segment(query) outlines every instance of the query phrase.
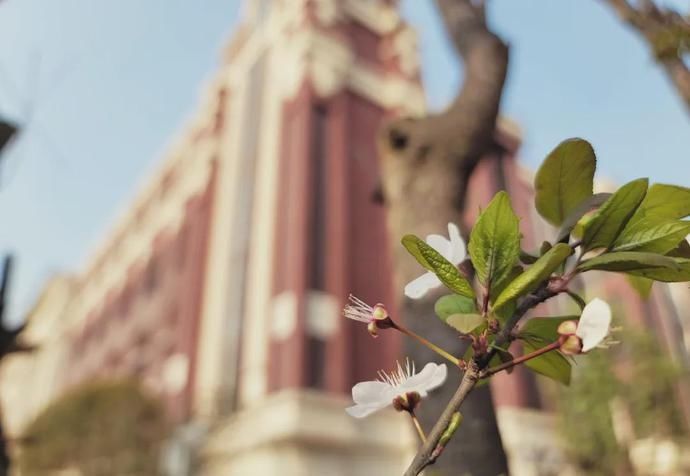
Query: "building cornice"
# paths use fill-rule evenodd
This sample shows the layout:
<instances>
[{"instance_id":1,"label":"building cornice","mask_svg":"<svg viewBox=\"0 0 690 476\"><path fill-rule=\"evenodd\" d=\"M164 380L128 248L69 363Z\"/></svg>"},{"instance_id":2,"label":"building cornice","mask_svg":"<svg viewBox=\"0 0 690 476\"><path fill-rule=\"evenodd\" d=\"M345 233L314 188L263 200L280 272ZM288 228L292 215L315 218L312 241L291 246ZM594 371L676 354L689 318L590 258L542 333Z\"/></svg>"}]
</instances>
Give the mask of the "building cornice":
<instances>
[{"instance_id":1,"label":"building cornice","mask_svg":"<svg viewBox=\"0 0 690 476\"><path fill-rule=\"evenodd\" d=\"M126 282L128 272L135 263L148 260L155 238L163 232L176 232L185 215L188 201L203 191L209 180L214 147L209 140L195 140L192 136L196 135L194 127L184 141L173 146L165 159L153 174L149 174L133 200L128 204L104 239L90 256L79 277L81 284L79 305L76 313L82 317L104 302L106 295ZM173 177L170 181L165 181L166 177Z\"/></svg>"},{"instance_id":2,"label":"building cornice","mask_svg":"<svg viewBox=\"0 0 690 476\"><path fill-rule=\"evenodd\" d=\"M349 17L375 32L381 35L389 34L395 30L401 24L402 19L397 9L393 6L380 1L362 0L345 0L343 8Z\"/></svg>"},{"instance_id":3,"label":"building cornice","mask_svg":"<svg viewBox=\"0 0 690 476\"><path fill-rule=\"evenodd\" d=\"M344 409L348 404L347 399L308 390L288 390L263 399L260 404L220 422L208 439L201 456L206 466L239 469L237 461L255 453L259 455L266 450L282 444L301 444L304 449L315 446L341 453L344 459L356 448L365 448L378 454L380 460L399 467L398 472L403 470L408 456L412 455L415 439L406 420L391 410L384 410L366 419L358 420L347 415ZM371 467L372 474L391 474L377 472ZM361 471L352 471L352 474L365 474Z\"/></svg>"},{"instance_id":4,"label":"building cornice","mask_svg":"<svg viewBox=\"0 0 690 476\"><path fill-rule=\"evenodd\" d=\"M228 70L230 83L240 83L260 55L270 53L280 65L281 76L276 81L280 84L285 100L293 99L297 94L301 85L307 80L311 82L319 96L325 98L331 97L346 89L362 96L382 108L395 111L405 115L418 116L426 111L425 95L417 74L418 64L410 60L409 55L400 51L404 45L416 46L416 37L411 29L404 25L398 11L390 5L368 0L350 0L340 5L320 24L310 24L304 20L304 8L299 0L294 4L278 4L264 24L260 25L249 35L243 29L241 46L233 49L233 64ZM369 64L356 57L352 43L333 32L334 18L340 19L344 16L358 22L379 35L389 35L397 32L392 38L391 53L400 56L407 73L385 70L381 65ZM322 9L331 12L331 8L321 5ZM320 0L326 4L334 0Z\"/></svg>"}]
</instances>

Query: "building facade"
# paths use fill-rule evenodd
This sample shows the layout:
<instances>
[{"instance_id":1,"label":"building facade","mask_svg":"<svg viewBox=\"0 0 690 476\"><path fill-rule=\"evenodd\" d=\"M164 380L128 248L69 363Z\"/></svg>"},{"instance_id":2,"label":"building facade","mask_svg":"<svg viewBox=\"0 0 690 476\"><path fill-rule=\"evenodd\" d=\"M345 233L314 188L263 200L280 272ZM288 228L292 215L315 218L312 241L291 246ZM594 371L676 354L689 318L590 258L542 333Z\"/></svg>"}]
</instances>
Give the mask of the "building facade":
<instances>
[{"instance_id":1,"label":"building facade","mask_svg":"<svg viewBox=\"0 0 690 476\"><path fill-rule=\"evenodd\" d=\"M394 302L384 208L372 198L379 182L375 132L384 119L425 113L414 31L401 19L396 0L247 0L244 21L235 32L192 120L79 273L72 279L56 324L61 341L53 387L44 391L51 399L67 387L95 378L135 376L164 400L171 420L187 431L175 451L198 450L197 473L208 475L340 475L401 474L415 442L406 420L386 411L363 421L350 419L344 412L353 383L374 378L378 369L400 358L401 344L396 334L384 333L375 341L354 323L341 318L340 311L350 292L368 301ZM562 455L555 449L553 424L541 410L550 408L535 376L521 369L492 379L498 422L513 474L544 474L563 465ZM467 223L472 223L480 206L485 205L497 190L508 189L521 221L526 249L534 250L551 231L533 211L532 179L516 160L521 135L514 125L503 120L496 135L496 148L482 160L470 183ZM677 305L689 295L681 289L658 288L651 304L640 301L621 280L605 284L639 315L652 315L678 359L687 359ZM17 432L48 399L18 415L12 426ZM186 463L170 473L186 475ZM32 323L49 319L35 313ZM16 388L31 388L25 381Z\"/></svg>"}]
</instances>

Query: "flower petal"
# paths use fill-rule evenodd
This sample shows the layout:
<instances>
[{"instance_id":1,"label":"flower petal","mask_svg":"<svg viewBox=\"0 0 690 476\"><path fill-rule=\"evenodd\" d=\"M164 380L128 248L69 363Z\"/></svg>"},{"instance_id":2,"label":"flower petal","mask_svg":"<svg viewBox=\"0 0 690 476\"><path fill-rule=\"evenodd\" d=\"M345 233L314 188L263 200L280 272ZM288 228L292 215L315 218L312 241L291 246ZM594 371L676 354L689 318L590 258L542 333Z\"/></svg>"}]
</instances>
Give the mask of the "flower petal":
<instances>
[{"instance_id":1,"label":"flower petal","mask_svg":"<svg viewBox=\"0 0 690 476\"><path fill-rule=\"evenodd\" d=\"M576 335L581 338L583 343L582 352L586 352L592 349L602 342L609 333L611 318L611 310L608 304L603 300L596 298L587 304L583 310L576 332Z\"/></svg>"},{"instance_id":2,"label":"flower petal","mask_svg":"<svg viewBox=\"0 0 690 476\"><path fill-rule=\"evenodd\" d=\"M353 406L349 407L345 409L348 414L353 417L358 418L363 418L371 414L384 408L393 402L391 400L386 404L357 404Z\"/></svg>"},{"instance_id":3,"label":"flower petal","mask_svg":"<svg viewBox=\"0 0 690 476\"><path fill-rule=\"evenodd\" d=\"M421 371L407 379L398 389L398 393L404 392L415 391L419 393L423 398L430 391L438 387L444 383L447 377L447 366L444 364L437 364L432 362L425 365Z\"/></svg>"},{"instance_id":4,"label":"flower petal","mask_svg":"<svg viewBox=\"0 0 690 476\"><path fill-rule=\"evenodd\" d=\"M450 241L450 247L451 251L449 261L455 265L457 265L465 259L466 255L466 247L465 243L460 234L459 227L455 224L449 221L448 225L448 229Z\"/></svg>"},{"instance_id":5,"label":"flower petal","mask_svg":"<svg viewBox=\"0 0 690 476\"><path fill-rule=\"evenodd\" d=\"M426 237L426 243L433 248L448 260L450 259L452 250L450 241L444 237L440 235L435 234L431 234Z\"/></svg>"},{"instance_id":6,"label":"flower petal","mask_svg":"<svg viewBox=\"0 0 690 476\"><path fill-rule=\"evenodd\" d=\"M422 297L430 290L442 284L435 274L428 272L415 279L406 285L404 289L404 294L411 299L418 299Z\"/></svg>"},{"instance_id":7,"label":"flower petal","mask_svg":"<svg viewBox=\"0 0 690 476\"><path fill-rule=\"evenodd\" d=\"M366 381L357 383L352 389L352 395L353 401L357 404L368 404L377 403L383 401L387 398L387 390L391 387L387 384L379 381Z\"/></svg>"}]
</instances>

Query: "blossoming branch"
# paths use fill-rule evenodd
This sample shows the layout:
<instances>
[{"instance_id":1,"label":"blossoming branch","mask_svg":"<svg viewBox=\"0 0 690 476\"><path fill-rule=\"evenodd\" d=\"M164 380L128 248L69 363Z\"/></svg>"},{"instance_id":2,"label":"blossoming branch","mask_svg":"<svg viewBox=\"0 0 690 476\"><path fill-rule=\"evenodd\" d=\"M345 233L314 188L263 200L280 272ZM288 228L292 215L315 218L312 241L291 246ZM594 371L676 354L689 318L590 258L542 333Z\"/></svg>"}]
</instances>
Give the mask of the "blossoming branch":
<instances>
[{"instance_id":1,"label":"blossoming branch","mask_svg":"<svg viewBox=\"0 0 690 476\"><path fill-rule=\"evenodd\" d=\"M414 235L403 236L402 244L426 271L403 288L407 299L425 299L436 289L444 285L450 293L437 299L434 308L437 315L457 337L470 343L465 355L455 355L410 330L381 303L371 305L352 295L344 311L345 317L364 323L373 338L383 331L399 332L418 341L452 364L450 371L462 372L462 381L433 427L427 434L416 417L415 409L430 392L444 383L449 370L445 364L427 363L418 373L413 362L398 364L392 373L379 372L378 380L358 383L352 389L353 405L346 410L353 417L362 418L389 406L408 414L420 436L421 446L404 475L415 476L438 459L462 422L461 407L464 400L480 381L523 364L529 369L566 385L570 382L573 357L617 343L612 336L612 310L600 297L587 300L570 287L575 278L585 279L593 271L622 273L634 278L639 288L651 286L653 282L690 282L690 244L685 240L690 232L690 222L682 220L690 215L690 189L666 184L649 184L647 178L632 181L611 194L593 194L596 159L592 146L583 139L570 139L559 144L547 157L535 176L535 206L539 214L558 230L552 241L545 241L536 253L527 252L522 247L519 220L506 193L500 191L481 212L471 231L467 246L456 223L448 223L448 237L433 233L423 240ZM528 313L536 306L560 294L568 295L580 308L578 315L529 317ZM518 342L522 354L515 356L512 344Z\"/></svg>"}]
</instances>

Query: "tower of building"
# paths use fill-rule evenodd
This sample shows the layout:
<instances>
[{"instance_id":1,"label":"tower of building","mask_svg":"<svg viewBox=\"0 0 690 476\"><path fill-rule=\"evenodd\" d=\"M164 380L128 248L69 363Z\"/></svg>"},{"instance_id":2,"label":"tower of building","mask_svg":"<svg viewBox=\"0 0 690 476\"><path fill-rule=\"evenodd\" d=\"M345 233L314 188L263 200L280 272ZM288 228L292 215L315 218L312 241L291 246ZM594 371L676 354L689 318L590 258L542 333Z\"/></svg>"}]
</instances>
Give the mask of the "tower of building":
<instances>
[{"instance_id":1,"label":"tower of building","mask_svg":"<svg viewBox=\"0 0 690 476\"><path fill-rule=\"evenodd\" d=\"M382 416L378 422L359 423L348 420L343 409L353 382L372 378L383 361L393 366L400 350L396 336L384 335L375 341L340 315L348 292L369 300L393 301L383 207L373 199L379 180L375 137L383 119L396 114L422 114L424 106L413 33L400 17L395 1L248 1L245 22L226 51L225 61L217 77L218 97L222 97L225 120L217 138L218 175L210 233L208 265L199 343L196 388L196 414L214 419L228 417L228 424L211 437L205 462L221 474L270 474L290 460L295 474L327 474L318 468L348 468L349 474L366 474L367 454L381 453L381 472L395 472L405 461L403 454L408 440L387 441L385 434L408 435L405 423ZM255 434L248 445L245 433L256 427L269 428ZM362 450L363 458L351 457ZM280 443L280 451L270 450Z\"/></svg>"}]
</instances>

